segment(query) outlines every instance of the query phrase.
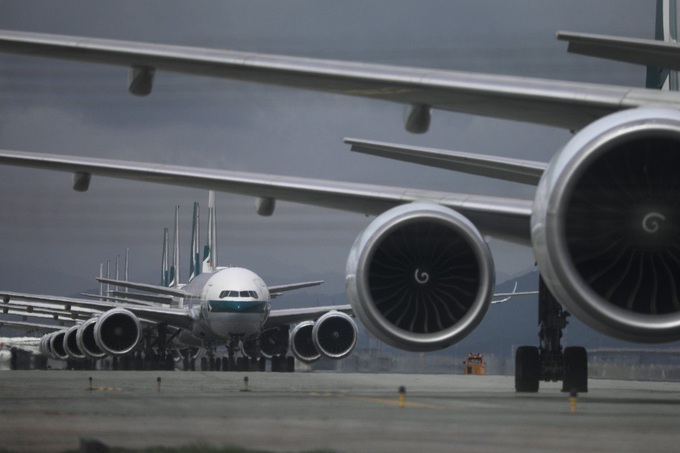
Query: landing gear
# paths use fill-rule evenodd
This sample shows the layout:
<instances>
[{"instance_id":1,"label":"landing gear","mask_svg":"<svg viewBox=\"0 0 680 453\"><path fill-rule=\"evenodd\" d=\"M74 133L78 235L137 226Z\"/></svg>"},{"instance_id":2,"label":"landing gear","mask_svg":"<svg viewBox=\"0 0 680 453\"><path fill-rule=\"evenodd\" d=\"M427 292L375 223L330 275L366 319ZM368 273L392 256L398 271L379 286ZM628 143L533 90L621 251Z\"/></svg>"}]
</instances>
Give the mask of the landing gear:
<instances>
[{"instance_id":1,"label":"landing gear","mask_svg":"<svg viewBox=\"0 0 680 453\"><path fill-rule=\"evenodd\" d=\"M581 347L568 347L563 350L561 343L563 329L567 326L569 313L564 310L547 288L541 278L539 278L539 335L540 343L539 347L527 346L519 347L516 352L515 369L515 387L517 392L537 392L539 387L539 381L563 381L562 391L567 392L575 391L580 392L587 392L587 354L585 349Z\"/></svg>"}]
</instances>

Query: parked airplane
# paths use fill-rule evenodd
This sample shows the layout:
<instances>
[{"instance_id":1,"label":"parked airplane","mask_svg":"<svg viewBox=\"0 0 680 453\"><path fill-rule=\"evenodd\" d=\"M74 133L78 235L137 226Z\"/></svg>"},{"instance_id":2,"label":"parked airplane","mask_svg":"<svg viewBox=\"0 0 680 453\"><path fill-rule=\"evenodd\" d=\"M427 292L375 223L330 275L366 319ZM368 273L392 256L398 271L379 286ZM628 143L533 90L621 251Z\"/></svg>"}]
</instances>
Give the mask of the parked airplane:
<instances>
[{"instance_id":1,"label":"parked airplane","mask_svg":"<svg viewBox=\"0 0 680 453\"><path fill-rule=\"evenodd\" d=\"M490 302L494 280L492 258L483 233L532 247L542 278L540 288L541 347L522 347L517 352L516 390L536 392L540 380L564 380L564 389L587 389L587 359L583 348L562 348L560 340L567 316L562 306L592 328L609 335L636 342L666 342L680 339L680 270L678 214L680 182L674 169L680 167L680 93L656 88L674 88L674 72L651 70L647 89L280 56L43 34L1 31L0 51L131 67L129 91L137 96L150 94L155 72L166 70L386 100L411 105L405 129L419 134L428 130L432 108L560 127L578 132L547 164L435 150L379 151L404 160L538 185L533 201L192 168L6 151L0 154L2 164L74 172L74 188L86 191L92 174L224 191L258 197L258 213L271 215L275 198L379 216L357 237L347 263L347 289L355 314L380 340L405 349L424 351L446 347L460 340L479 324ZM677 71L676 1L658 0L657 36L663 42L561 33L557 37L569 41L570 51L628 61L666 70ZM376 145L364 142L356 145L376 149Z\"/></svg>"},{"instance_id":2,"label":"parked airplane","mask_svg":"<svg viewBox=\"0 0 680 453\"><path fill-rule=\"evenodd\" d=\"M229 370L246 369L251 362L264 372L265 358L272 360L274 370L294 370L293 356L287 357L288 350L302 363L311 363L323 357L338 359L348 356L356 346L358 331L349 305L327 306L307 308L271 310L271 300L285 292L318 285L323 281L312 281L273 286L267 286L260 276L247 269L238 267L221 267L217 266L214 199L212 195L209 210L208 243L202 263L198 252L199 212L195 203L191 247L191 278L187 284L179 284L179 264L178 215L176 210L173 263L169 273L164 268L162 285L154 285L99 277L101 283L153 293L151 303L138 294L117 292L117 302L40 295L0 291L4 303L1 307L14 315L22 307L33 316L45 316L68 321L70 316L71 326L51 326L54 331L42 337L40 343L41 351L52 358L65 359L101 358L108 355L116 357L129 355L140 349L143 342L147 352L156 347L164 358L166 348L204 348L209 351L211 367ZM213 362L213 350L220 345L227 345L228 356L223 363ZM162 296L172 296L171 300L162 301ZM165 241L164 260L168 255Z\"/></svg>"}]
</instances>

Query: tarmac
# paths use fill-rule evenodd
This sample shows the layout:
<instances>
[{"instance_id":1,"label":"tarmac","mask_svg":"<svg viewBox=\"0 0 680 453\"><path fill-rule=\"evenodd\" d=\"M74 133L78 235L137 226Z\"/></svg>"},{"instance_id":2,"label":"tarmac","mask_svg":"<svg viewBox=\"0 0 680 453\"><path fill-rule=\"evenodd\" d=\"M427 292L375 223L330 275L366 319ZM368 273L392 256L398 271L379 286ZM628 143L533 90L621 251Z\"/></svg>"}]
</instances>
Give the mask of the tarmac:
<instances>
[{"instance_id":1,"label":"tarmac","mask_svg":"<svg viewBox=\"0 0 680 453\"><path fill-rule=\"evenodd\" d=\"M140 448L155 446L238 446L260 451L283 452L329 451L336 452L568 452L591 451L633 452L676 451L680 442L680 383L598 380L589 380L589 393L578 395L573 408L569 395L561 392L559 383L542 384L538 394L516 394L513 377L497 376L307 373L145 372L115 371L10 371L0 372L0 450L23 452L47 452L78 451L81 438L96 439L111 447Z\"/></svg>"}]
</instances>

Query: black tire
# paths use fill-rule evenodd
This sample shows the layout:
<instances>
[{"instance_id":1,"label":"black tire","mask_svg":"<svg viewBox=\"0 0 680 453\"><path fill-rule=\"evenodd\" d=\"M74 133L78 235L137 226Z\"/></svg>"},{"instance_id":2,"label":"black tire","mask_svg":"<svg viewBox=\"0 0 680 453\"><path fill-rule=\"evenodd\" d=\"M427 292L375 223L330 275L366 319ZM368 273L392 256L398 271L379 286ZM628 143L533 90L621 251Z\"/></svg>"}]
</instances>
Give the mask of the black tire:
<instances>
[{"instance_id":1,"label":"black tire","mask_svg":"<svg viewBox=\"0 0 680 453\"><path fill-rule=\"evenodd\" d=\"M575 391L579 393L584 393L588 392L588 370L587 353L584 347L568 347L564 349L563 355L564 369L563 385L562 392L569 392Z\"/></svg>"},{"instance_id":2,"label":"black tire","mask_svg":"<svg viewBox=\"0 0 680 453\"><path fill-rule=\"evenodd\" d=\"M538 392L540 376L540 366L538 348L531 346L521 346L516 350L515 365L515 386L516 392L520 392L533 393Z\"/></svg>"},{"instance_id":3,"label":"black tire","mask_svg":"<svg viewBox=\"0 0 680 453\"><path fill-rule=\"evenodd\" d=\"M208 371L208 361L206 357L202 357L201 360L201 371Z\"/></svg>"},{"instance_id":4,"label":"black tire","mask_svg":"<svg viewBox=\"0 0 680 453\"><path fill-rule=\"evenodd\" d=\"M291 373L295 372L295 358L292 356L287 356L285 360L286 366L286 372L290 372Z\"/></svg>"}]
</instances>

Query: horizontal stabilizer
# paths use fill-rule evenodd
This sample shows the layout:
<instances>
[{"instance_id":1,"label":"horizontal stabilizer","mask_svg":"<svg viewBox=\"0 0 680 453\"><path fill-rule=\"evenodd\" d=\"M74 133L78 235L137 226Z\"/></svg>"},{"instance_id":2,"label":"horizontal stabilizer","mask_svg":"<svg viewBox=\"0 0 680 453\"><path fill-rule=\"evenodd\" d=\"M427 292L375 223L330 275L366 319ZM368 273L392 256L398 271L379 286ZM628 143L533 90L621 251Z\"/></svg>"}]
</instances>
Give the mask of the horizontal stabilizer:
<instances>
[{"instance_id":1,"label":"horizontal stabilizer","mask_svg":"<svg viewBox=\"0 0 680 453\"><path fill-rule=\"evenodd\" d=\"M352 151L433 167L526 184L537 185L547 166L546 163L493 156L421 147L408 146L382 142L345 138L344 142L350 145Z\"/></svg>"},{"instance_id":2,"label":"horizontal stabilizer","mask_svg":"<svg viewBox=\"0 0 680 453\"><path fill-rule=\"evenodd\" d=\"M636 39L602 35L566 32L557 32L557 39L569 42L568 52L611 60L671 70L680 70L680 44L673 42L669 42L647 39Z\"/></svg>"}]
</instances>

